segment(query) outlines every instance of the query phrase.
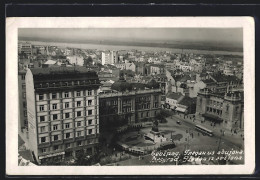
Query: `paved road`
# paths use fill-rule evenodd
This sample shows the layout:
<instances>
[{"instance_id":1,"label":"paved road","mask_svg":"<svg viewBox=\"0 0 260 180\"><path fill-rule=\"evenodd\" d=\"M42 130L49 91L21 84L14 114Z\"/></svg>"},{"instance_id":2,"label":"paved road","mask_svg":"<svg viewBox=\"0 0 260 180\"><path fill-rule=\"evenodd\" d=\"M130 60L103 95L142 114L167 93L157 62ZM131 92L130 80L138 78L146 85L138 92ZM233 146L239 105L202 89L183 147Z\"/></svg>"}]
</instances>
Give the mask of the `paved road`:
<instances>
[{"instance_id":1,"label":"paved road","mask_svg":"<svg viewBox=\"0 0 260 180\"><path fill-rule=\"evenodd\" d=\"M215 151L223 149L228 150L235 149L239 150L243 142L240 138L240 142L236 140L236 138L221 136L221 141L220 138L219 133L215 132L215 136L211 137L202 135L195 130L195 126L196 122L192 122L192 120L188 119L185 120L181 118L175 116L167 118L168 122L164 124L164 123L159 124L159 130L163 130L165 128L170 128L174 131L183 132L184 138L188 136L186 132L186 130L190 130L190 132L193 132L194 136L192 139L189 135L189 143L182 140L181 142L177 142L177 147L171 150L177 152L181 152L188 148L188 149L199 150L213 150ZM150 162L152 158L152 156L151 155L147 155L142 158L144 159L135 158L129 159L124 161L118 162L114 165L159 165L157 164L151 164ZM181 125L177 124L177 121L181 121ZM213 132L217 130L211 129L213 130Z\"/></svg>"},{"instance_id":2,"label":"paved road","mask_svg":"<svg viewBox=\"0 0 260 180\"><path fill-rule=\"evenodd\" d=\"M221 136L221 134L219 131L220 128L210 128L210 130L212 130L214 134L213 139L215 138L217 141L221 137L221 141L228 145L235 146L239 148L243 148L244 147L244 143L240 136L238 135L234 135L233 137L227 134L226 136ZM176 125L176 121L180 120L182 124L178 126L183 126L190 129L195 130L195 126L196 122L194 122L191 120L187 118L185 119L181 118L176 115L169 118L167 118L169 125L171 124L175 124L174 127L179 127L177 126ZM209 127L204 126L207 128ZM199 124L198 122L197 124Z\"/></svg>"}]
</instances>

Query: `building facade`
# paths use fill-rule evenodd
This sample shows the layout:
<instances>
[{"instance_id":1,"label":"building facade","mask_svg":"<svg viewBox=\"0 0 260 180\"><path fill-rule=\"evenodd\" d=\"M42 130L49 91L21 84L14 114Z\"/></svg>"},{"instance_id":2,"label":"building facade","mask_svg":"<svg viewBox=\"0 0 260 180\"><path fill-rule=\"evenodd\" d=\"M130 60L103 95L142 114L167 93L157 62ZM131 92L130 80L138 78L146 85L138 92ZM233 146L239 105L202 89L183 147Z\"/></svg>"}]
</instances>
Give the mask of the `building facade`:
<instances>
[{"instance_id":1,"label":"building facade","mask_svg":"<svg viewBox=\"0 0 260 180\"><path fill-rule=\"evenodd\" d=\"M27 42L18 42L18 52L19 54L23 53L29 56L33 55L32 54L32 44Z\"/></svg>"},{"instance_id":2,"label":"building facade","mask_svg":"<svg viewBox=\"0 0 260 180\"><path fill-rule=\"evenodd\" d=\"M24 133L28 131L27 111L26 93L26 84L25 79L26 71L24 70L20 70L18 73L18 81L19 99L19 127L19 132L20 132Z\"/></svg>"},{"instance_id":3,"label":"building facade","mask_svg":"<svg viewBox=\"0 0 260 180\"><path fill-rule=\"evenodd\" d=\"M109 64L117 64L118 62L118 52L116 51L110 51L106 52L102 52L101 57L102 55L101 59L102 61L102 65Z\"/></svg>"},{"instance_id":4,"label":"building facade","mask_svg":"<svg viewBox=\"0 0 260 180\"><path fill-rule=\"evenodd\" d=\"M232 91L228 92L223 95L224 94L218 94L214 93L207 88L201 90L198 94L197 100L196 113L199 117L205 120L209 120L218 123L222 124L223 128L231 130L236 130L243 129L243 102L242 93L237 91L232 92Z\"/></svg>"},{"instance_id":5,"label":"building facade","mask_svg":"<svg viewBox=\"0 0 260 180\"><path fill-rule=\"evenodd\" d=\"M33 152L38 163L43 163L52 160L62 160L66 157L70 157L75 156L78 151L83 149L91 155L94 153L98 144L99 128L99 104L97 91L100 85L98 77L95 72L89 71L82 67L57 67L53 68L40 68L28 70L26 76L27 107L28 121L28 127L30 143L30 147Z\"/></svg>"},{"instance_id":6,"label":"building facade","mask_svg":"<svg viewBox=\"0 0 260 180\"><path fill-rule=\"evenodd\" d=\"M140 90L125 92L119 92L115 91L105 92L99 94L100 108L100 123L103 127L107 127L111 123L120 123L121 125L125 124L129 125L142 122L145 118L148 119L154 118L158 114L160 113L161 109L161 89L146 89L144 90ZM114 121L124 121L122 122L112 122Z\"/></svg>"}]
</instances>

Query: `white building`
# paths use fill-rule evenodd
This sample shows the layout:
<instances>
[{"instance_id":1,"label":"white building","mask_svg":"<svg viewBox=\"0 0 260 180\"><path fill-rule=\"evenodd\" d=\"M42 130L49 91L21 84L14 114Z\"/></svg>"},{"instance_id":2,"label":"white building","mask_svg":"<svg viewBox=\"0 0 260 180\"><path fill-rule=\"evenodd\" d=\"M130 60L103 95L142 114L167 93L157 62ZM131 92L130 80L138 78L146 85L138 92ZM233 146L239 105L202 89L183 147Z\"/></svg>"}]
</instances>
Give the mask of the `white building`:
<instances>
[{"instance_id":1,"label":"white building","mask_svg":"<svg viewBox=\"0 0 260 180\"><path fill-rule=\"evenodd\" d=\"M102 65L109 64L117 64L118 62L118 52L116 51L110 51L106 52L102 52Z\"/></svg>"},{"instance_id":2,"label":"white building","mask_svg":"<svg viewBox=\"0 0 260 180\"><path fill-rule=\"evenodd\" d=\"M68 61L69 59L70 64L74 65L74 64L79 66L83 66L84 64L84 60L82 56L67 56Z\"/></svg>"}]
</instances>

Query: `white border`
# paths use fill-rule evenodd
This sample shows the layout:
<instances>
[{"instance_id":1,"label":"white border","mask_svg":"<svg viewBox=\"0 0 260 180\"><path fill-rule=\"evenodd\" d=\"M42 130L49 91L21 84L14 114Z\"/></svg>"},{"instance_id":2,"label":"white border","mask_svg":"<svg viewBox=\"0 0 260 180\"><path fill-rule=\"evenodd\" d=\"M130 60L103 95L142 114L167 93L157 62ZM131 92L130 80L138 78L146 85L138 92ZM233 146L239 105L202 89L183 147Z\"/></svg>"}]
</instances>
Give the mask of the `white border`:
<instances>
[{"instance_id":1,"label":"white border","mask_svg":"<svg viewBox=\"0 0 260 180\"><path fill-rule=\"evenodd\" d=\"M81 17L52 17L48 18L30 17L22 17L20 18L7 18L6 21L6 173L9 175L126 175L168 175L175 174L175 175L190 174L250 174L254 172L255 164L255 75L255 44L254 19L251 17L95 17L91 18ZM243 29L244 63L245 111L244 116L245 122L244 128L245 134L245 165L196 165L174 166L96 166L88 166L82 167L68 166L56 166L58 167L44 166L29 167L18 166L18 88L18 81L17 76L18 72L17 63L17 54L18 28L91 28L120 28L163 27L189 28L194 27L223 28L227 27L232 28L239 27Z\"/></svg>"}]
</instances>

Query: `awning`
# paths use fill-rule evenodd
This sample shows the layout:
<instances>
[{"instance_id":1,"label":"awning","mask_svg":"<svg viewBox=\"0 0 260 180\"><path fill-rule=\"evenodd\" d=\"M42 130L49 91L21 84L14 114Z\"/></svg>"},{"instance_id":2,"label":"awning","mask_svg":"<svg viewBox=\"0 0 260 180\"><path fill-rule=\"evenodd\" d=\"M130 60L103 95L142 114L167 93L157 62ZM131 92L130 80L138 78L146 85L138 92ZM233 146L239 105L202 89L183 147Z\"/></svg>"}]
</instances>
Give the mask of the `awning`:
<instances>
[{"instance_id":1,"label":"awning","mask_svg":"<svg viewBox=\"0 0 260 180\"><path fill-rule=\"evenodd\" d=\"M178 107L174 110L181 112L186 112L186 109L184 108Z\"/></svg>"},{"instance_id":2,"label":"awning","mask_svg":"<svg viewBox=\"0 0 260 180\"><path fill-rule=\"evenodd\" d=\"M214 121L221 122L223 121L221 118L215 115L206 113L202 115L204 117Z\"/></svg>"},{"instance_id":3,"label":"awning","mask_svg":"<svg viewBox=\"0 0 260 180\"><path fill-rule=\"evenodd\" d=\"M66 153L64 152L58 152L60 153L50 154L43 156L39 156L39 159L42 159L56 156L63 155Z\"/></svg>"}]
</instances>

